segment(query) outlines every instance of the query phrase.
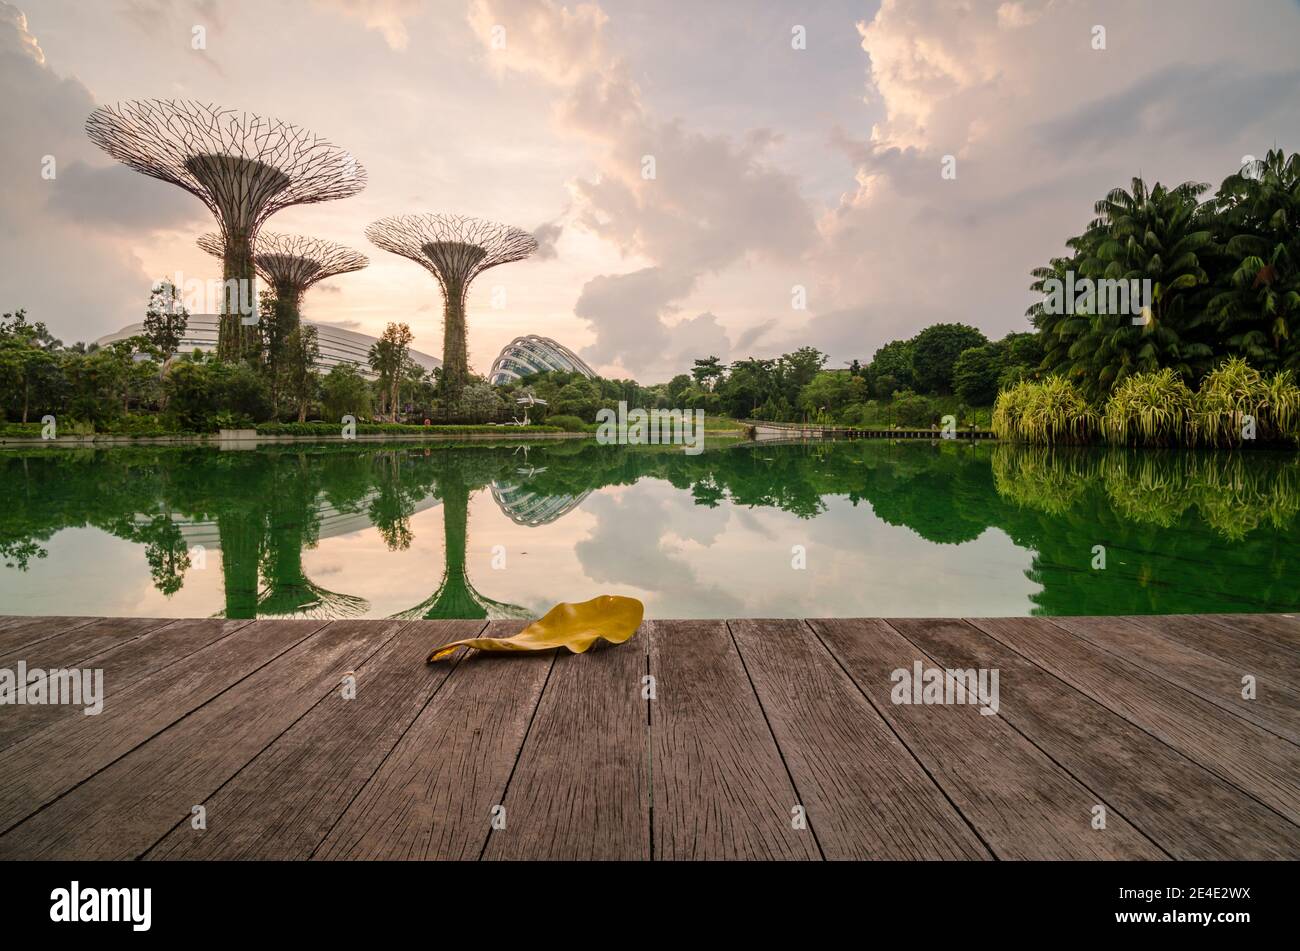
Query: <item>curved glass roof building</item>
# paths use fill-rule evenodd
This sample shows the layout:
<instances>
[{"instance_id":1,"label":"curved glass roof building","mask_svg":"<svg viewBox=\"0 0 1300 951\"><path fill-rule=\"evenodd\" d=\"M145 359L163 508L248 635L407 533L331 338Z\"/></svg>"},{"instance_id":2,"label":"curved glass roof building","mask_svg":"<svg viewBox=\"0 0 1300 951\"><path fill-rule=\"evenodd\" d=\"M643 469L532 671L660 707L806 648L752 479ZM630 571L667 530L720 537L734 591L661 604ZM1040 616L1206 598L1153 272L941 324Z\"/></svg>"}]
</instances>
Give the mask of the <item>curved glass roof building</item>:
<instances>
[{"instance_id":1,"label":"curved glass roof building","mask_svg":"<svg viewBox=\"0 0 1300 951\"><path fill-rule=\"evenodd\" d=\"M364 377L375 377L369 366L369 351L378 338L329 324L323 324L303 319L302 324L316 328L320 353L320 358L315 367L319 372L328 372L333 366L343 363L353 364ZM219 316L207 314L192 314L188 317L186 331L178 348L178 353L185 354L196 349L208 353L216 352L219 332ZM119 340L143 333L143 324L135 323L95 341L101 347ZM440 367L442 361L430 355L411 349L409 357L427 371Z\"/></svg>"},{"instance_id":2,"label":"curved glass roof building","mask_svg":"<svg viewBox=\"0 0 1300 951\"><path fill-rule=\"evenodd\" d=\"M548 495L536 493L524 484L509 481L493 480L490 487L492 496L500 509L516 524L535 527L553 522L569 512L582 502L591 491L590 489L577 494Z\"/></svg>"},{"instance_id":3,"label":"curved glass roof building","mask_svg":"<svg viewBox=\"0 0 1300 951\"><path fill-rule=\"evenodd\" d=\"M495 385L505 384L528 374L548 371L578 372L589 378L594 377L595 373L585 362L572 351L553 339L537 335L528 335L515 338L512 342L502 349L488 373L488 381Z\"/></svg>"}]
</instances>

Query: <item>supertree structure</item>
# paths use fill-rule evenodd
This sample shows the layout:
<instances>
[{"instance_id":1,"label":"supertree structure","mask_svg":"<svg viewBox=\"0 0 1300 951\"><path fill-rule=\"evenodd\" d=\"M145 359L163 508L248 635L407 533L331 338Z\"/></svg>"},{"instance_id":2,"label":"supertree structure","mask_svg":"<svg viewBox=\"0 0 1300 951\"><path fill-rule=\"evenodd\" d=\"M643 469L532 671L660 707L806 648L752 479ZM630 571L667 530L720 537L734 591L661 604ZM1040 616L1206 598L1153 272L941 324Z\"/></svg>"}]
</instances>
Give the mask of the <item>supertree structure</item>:
<instances>
[{"instance_id":1,"label":"supertree structure","mask_svg":"<svg viewBox=\"0 0 1300 951\"><path fill-rule=\"evenodd\" d=\"M489 268L526 258L538 249L537 241L531 234L518 228L479 219L452 215L422 214L393 216L373 222L365 230L366 237L378 247L410 259L428 269L439 283L444 299L444 343L440 387L444 394L458 394L468 380L467 338L465 308L469 286L478 275Z\"/></svg>"},{"instance_id":2,"label":"supertree structure","mask_svg":"<svg viewBox=\"0 0 1300 951\"><path fill-rule=\"evenodd\" d=\"M302 297L311 286L330 277L359 270L368 266L367 256L343 245L313 237L262 232L254 245L252 259L256 272L271 288L289 322L285 329L290 332L299 322ZM224 257L225 246L222 235L209 232L198 239L197 244L203 250L218 257Z\"/></svg>"},{"instance_id":3,"label":"supertree structure","mask_svg":"<svg viewBox=\"0 0 1300 951\"><path fill-rule=\"evenodd\" d=\"M240 309L255 304L251 290L255 273L253 250L261 227L270 215L291 205L322 202L354 195L365 187L366 172L348 152L297 125L196 101L150 99L97 107L84 124L89 138L110 155L139 172L179 186L201 199L217 219L222 243L224 294L217 356L235 360L255 352L257 333Z\"/></svg>"}]
</instances>

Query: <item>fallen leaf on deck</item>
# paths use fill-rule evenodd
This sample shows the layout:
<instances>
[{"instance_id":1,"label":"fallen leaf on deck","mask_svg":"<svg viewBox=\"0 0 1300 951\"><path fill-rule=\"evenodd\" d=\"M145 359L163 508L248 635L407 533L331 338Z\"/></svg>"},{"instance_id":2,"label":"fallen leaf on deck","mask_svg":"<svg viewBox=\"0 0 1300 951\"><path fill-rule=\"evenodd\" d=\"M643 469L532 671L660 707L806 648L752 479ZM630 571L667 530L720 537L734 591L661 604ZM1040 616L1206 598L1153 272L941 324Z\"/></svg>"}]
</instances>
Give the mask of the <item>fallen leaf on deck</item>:
<instances>
[{"instance_id":1,"label":"fallen leaf on deck","mask_svg":"<svg viewBox=\"0 0 1300 951\"><path fill-rule=\"evenodd\" d=\"M642 602L630 597L605 595L580 603L559 603L540 619L530 624L519 634L506 638L479 637L450 642L435 648L428 658L429 664L450 657L457 649L466 648L497 652L536 651L565 647L573 653L583 653L598 639L602 638L616 644L622 643L632 637L642 620L644 609Z\"/></svg>"}]
</instances>

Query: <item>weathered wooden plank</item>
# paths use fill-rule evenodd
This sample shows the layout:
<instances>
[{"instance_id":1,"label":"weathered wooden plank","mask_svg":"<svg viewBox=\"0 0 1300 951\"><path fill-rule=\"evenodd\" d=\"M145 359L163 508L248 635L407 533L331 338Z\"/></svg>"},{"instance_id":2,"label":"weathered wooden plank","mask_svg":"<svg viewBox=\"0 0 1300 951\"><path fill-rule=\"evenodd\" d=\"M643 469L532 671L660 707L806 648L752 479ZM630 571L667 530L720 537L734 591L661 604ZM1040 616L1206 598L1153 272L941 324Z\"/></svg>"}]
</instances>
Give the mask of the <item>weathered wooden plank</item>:
<instances>
[{"instance_id":1,"label":"weathered wooden plank","mask_svg":"<svg viewBox=\"0 0 1300 951\"><path fill-rule=\"evenodd\" d=\"M650 851L647 703L642 697L642 682L646 674L646 656L641 636L617 646L600 641L583 654L558 653L504 797L506 828L491 830L484 853L487 859L649 859Z\"/></svg>"},{"instance_id":2,"label":"weathered wooden plank","mask_svg":"<svg viewBox=\"0 0 1300 951\"><path fill-rule=\"evenodd\" d=\"M1300 791L1294 779L1300 772L1300 748L1263 730L1182 689L1172 689L1168 683L1066 631L1033 618L1002 619L973 619L971 623L1110 709L1294 821L1300 821Z\"/></svg>"},{"instance_id":3,"label":"weathered wooden plank","mask_svg":"<svg viewBox=\"0 0 1300 951\"><path fill-rule=\"evenodd\" d=\"M339 690L343 674L354 670L395 635L405 622L337 621L330 623L146 743L99 772L0 838L0 858L123 860L138 858L179 823L190 821L192 807L205 804L211 795L332 690ZM243 629L260 636L261 623Z\"/></svg>"},{"instance_id":4,"label":"weathered wooden plank","mask_svg":"<svg viewBox=\"0 0 1300 951\"><path fill-rule=\"evenodd\" d=\"M999 714L1097 794L1103 803L1119 811L1177 859L1282 859L1300 857L1300 829L1247 794L965 621L908 620L890 620L890 624L945 666L1000 668L1002 683Z\"/></svg>"},{"instance_id":5,"label":"weathered wooden plank","mask_svg":"<svg viewBox=\"0 0 1300 951\"><path fill-rule=\"evenodd\" d=\"M906 671L909 685L918 662L923 670L945 668L879 618L851 620L812 620L808 622L885 719L1000 859L1162 859L1168 856L1116 811L1109 815L1104 829L1093 828L1094 808L1102 802L1098 794L1075 779L995 713L1003 693L1012 696L1020 687L1011 671L999 672L998 689L990 704L993 714L982 713L977 696L968 703L911 704L894 702L895 670ZM948 622L923 620L917 625L942 625ZM997 669L982 664L957 669Z\"/></svg>"},{"instance_id":6,"label":"weathered wooden plank","mask_svg":"<svg viewBox=\"0 0 1300 951\"><path fill-rule=\"evenodd\" d=\"M1265 676L1257 679L1255 699L1247 700L1242 697L1244 669L1240 663L1233 664L1119 618L1095 617L1061 617L1052 619L1052 623L1220 707L1293 742L1300 738L1300 696L1292 692L1285 683Z\"/></svg>"},{"instance_id":7,"label":"weathered wooden plank","mask_svg":"<svg viewBox=\"0 0 1300 951\"><path fill-rule=\"evenodd\" d=\"M73 631L102 619L82 616L17 616L0 616L0 652L7 654L35 643Z\"/></svg>"},{"instance_id":8,"label":"weathered wooden plank","mask_svg":"<svg viewBox=\"0 0 1300 951\"><path fill-rule=\"evenodd\" d=\"M92 624L78 632L32 645L29 651L28 667L54 668L89 667L102 670L105 692L115 692L232 633L250 622L246 620L205 619L177 620L130 638L114 647L101 651L102 635ZM9 707L0 719L0 751L66 717L83 715L81 708L65 705L24 705Z\"/></svg>"},{"instance_id":9,"label":"weathered wooden plank","mask_svg":"<svg viewBox=\"0 0 1300 951\"><path fill-rule=\"evenodd\" d=\"M1277 683L1294 686L1300 684L1300 653L1278 643L1265 641L1239 630L1229 628L1201 616L1189 615L1175 616L1137 615L1124 618L1129 622L1233 664L1243 665L1244 671L1266 675Z\"/></svg>"},{"instance_id":10,"label":"weathered wooden plank","mask_svg":"<svg viewBox=\"0 0 1300 951\"><path fill-rule=\"evenodd\" d=\"M107 691L103 712L96 716L75 716L64 720L0 752L0 831L6 830L239 681L324 626L322 622L279 620L249 625L191 655L184 664L172 665L120 691Z\"/></svg>"},{"instance_id":11,"label":"weathered wooden plank","mask_svg":"<svg viewBox=\"0 0 1300 951\"><path fill-rule=\"evenodd\" d=\"M1244 633L1269 643L1282 645L1294 651L1300 651L1300 615L1290 614L1246 614L1224 615L1212 614L1197 616L1233 631Z\"/></svg>"},{"instance_id":12,"label":"weathered wooden plank","mask_svg":"<svg viewBox=\"0 0 1300 951\"><path fill-rule=\"evenodd\" d=\"M826 858L990 858L988 850L803 622L791 620L741 620L728 622L744 663L793 780L803 808Z\"/></svg>"},{"instance_id":13,"label":"weathered wooden plank","mask_svg":"<svg viewBox=\"0 0 1300 951\"><path fill-rule=\"evenodd\" d=\"M790 809L798 800L725 621L659 621L643 624L655 691L650 707L651 763L654 857L658 859L821 859L821 853L811 832L792 828Z\"/></svg>"},{"instance_id":14,"label":"weathered wooden plank","mask_svg":"<svg viewBox=\"0 0 1300 951\"><path fill-rule=\"evenodd\" d=\"M488 837L493 808L504 803L506 787L555 658L554 652L524 655L493 655L477 653L460 661L445 682L337 823L315 854L315 859L423 859L478 860ZM524 625L519 622L492 622L487 636L502 637L517 633ZM518 817L507 812L507 829L512 831Z\"/></svg>"},{"instance_id":15,"label":"weathered wooden plank","mask_svg":"<svg viewBox=\"0 0 1300 951\"><path fill-rule=\"evenodd\" d=\"M297 860L309 858L453 669L453 664L428 665L424 662L432 646L446 641L476 636L486 625L483 621L413 621L356 669L356 695L346 700L341 690L330 690L308 713L272 743L206 801L207 829L200 832L184 821L144 856L148 859L246 859Z\"/></svg>"},{"instance_id":16,"label":"weathered wooden plank","mask_svg":"<svg viewBox=\"0 0 1300 951\"><path fill-rule=\"evenodd\" d=\"M0 667L11 667L22 659L29 666L69 666L84 663L98 655L144 635L176 623L175 619L147 618L106 617L93 619L88 624L78 624L57 636L46 638L0 654Z\"/></svg>"}]
</instances>

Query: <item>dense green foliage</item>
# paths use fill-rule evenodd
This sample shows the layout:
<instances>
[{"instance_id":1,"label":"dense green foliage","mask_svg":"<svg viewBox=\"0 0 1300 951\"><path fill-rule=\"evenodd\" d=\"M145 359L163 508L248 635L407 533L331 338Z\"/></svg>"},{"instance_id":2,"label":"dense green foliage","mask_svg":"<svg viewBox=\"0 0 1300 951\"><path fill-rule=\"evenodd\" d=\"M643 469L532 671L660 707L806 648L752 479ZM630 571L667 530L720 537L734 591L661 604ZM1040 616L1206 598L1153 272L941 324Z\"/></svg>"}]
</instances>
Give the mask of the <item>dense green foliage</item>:
<instances>
[{"instance_id":1,"label":"dense green foliage","mask_svg":"<svg viewBox=\"0 0 1300 951\"><path fill-rule=\"evenodd\" d=\"M1040 369L1068 377L1096 404L1129 376L1168 368L1192 387L1226 357L1241 356L1258 370L1300 369L1300 158L1276 150L1225 179L1214 196L1202 202L1209 185L1189 182L1171 188L1134 179L1129 189L1115 189L1095 205L1096 217L1083 233L1066 242L1071 253L1035 270L1033 289L1048 295L1028 311L1046 352ZM1103 305L1101 295L1072 307L1060 307L1049 295L1049 282L1071 280L1148 281L1152 295L1140 317Z\"/></svg>"},{"instance_id":2,"label":"dense green foliage","mask_svg":"<svg viewBox=\"0 0 1300 951\"><path fill-rule=\"evenodd\" d=\"M147 307L144 333L102 347L66 346L51 335L43 322L31 322L21 308L0 318L0 422L29 423L53 415L60 434L92 433L154 435L212 432L220 428L245 428L256 423L325 418L332 429L345 414L369 421L381 407L380 420L467 425L510 421L509 407L498 390L479 378L471 379L452 404L438 400L435 377L410 359L410 330L403 325L391 324L370 354L375 379L368 379L356 366L340 365L323 375L315 367L321 356L315 328L302 323L274 297L264 294L260 301L258 332L261 347L250 360L222 361L200 352L174 354L188 317L171 284L160 282Z\"/></svg>"},{"instance_id":3,"label":"dense green foliage","mask_svg":"<svg viewBox=\"0 0 1300 951\"><path fill-rule=\"evenodd\" d=\"M1228 360L1204 377L1194 392L1172 368L1126 376L1110 394L1099 413L1064 376L1049 376L1040 381L1024 381L1001 392L993 410L993 429L1000 438L1040 444L1087 441L1098 435L1117 445L1238 447L1249 444L1276 444L1292 441L1300 443L1300 391L1290 370L1264 375L1237 356Z\"/></svg>"}]
</instances>

